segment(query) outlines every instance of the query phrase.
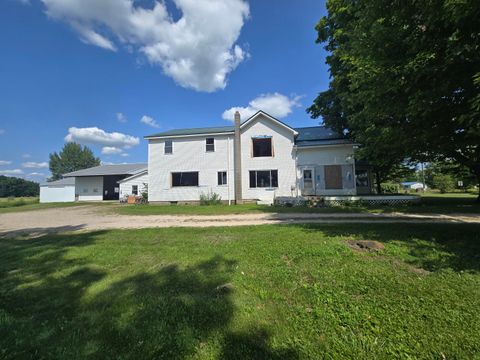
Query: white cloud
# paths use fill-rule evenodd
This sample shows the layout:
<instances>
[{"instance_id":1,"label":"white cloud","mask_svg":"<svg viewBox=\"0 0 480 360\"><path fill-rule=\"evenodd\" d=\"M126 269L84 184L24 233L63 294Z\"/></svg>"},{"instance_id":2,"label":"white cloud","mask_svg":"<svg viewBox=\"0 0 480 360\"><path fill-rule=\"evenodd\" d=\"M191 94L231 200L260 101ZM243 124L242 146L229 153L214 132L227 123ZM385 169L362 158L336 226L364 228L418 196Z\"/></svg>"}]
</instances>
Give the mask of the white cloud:
<instances>
[{"instance_id":1,"label":"white cloud","mask_svg":"<svg viewBox=\"0 0 480 360\"><path fill-rule=\"evenodd\" d=\"M121 133L117 132L109 133L97 127L82 128L72 127L68 129L68 133L65 138L65 141L70 142L76 142L82 144L89 144L122 148L129 148L139 144L139 138Z\"/></svg>"},{"instance_id":2,"label":"white cloud","mask_svg":"<svg viewBox=\"0 0 480 360\"><path fill-rule=\"evenodd\" d=\"M35 177L46 177L46 174L35 172L31 172L33 173L30 173L26 176Z\"/></svg>"},{"instance_id":3,"label":"white cloud","mask_svg":"<svg viewBox=\"0 0 480 360\"><path fill-rule=\"evenodd\" d=\"M123 157L127 157L130 155L127 153L122 153L121 156Z\"/></svg>"},{"instance_id":4,"label":"white cloud","mask_svg":"<svg viewBox=\"0 0 480 360\"><path fill-rule=\"evenodd\" d=\"M244 107L233 107L224 111L222 115L223 119L233 121L235 112L239 111L242 119L244 120L254 115L257 111L261 110L277 118L283 118L289 115L293 110L293 108L300 106L300 102L301 97L293 95L294 96L288 97L279 93L261 94L256 98L249 102L248 106Z\"/></svg>"},{"instance_id":5,"label":"white cloud","mask_svg":"<svg viewBox=\"0 0 480 360\"><path fill-rule=\"evenodd\" d=\"M155 121L152 117L145 115L140 119L140 122L155 128L159 128L160 126L157 121Z\"/></svg>"},{"instance_id":6,"label":"white cloud","mask_svg":"<svg viewBox=\"0 0 480 360\"><path fill-rule=\"evenodd\" d=\"M90 44L109 50L113 51L117 51L117 49L113 43L107 38L101 35L89 27L74 21L70 23L74 29L78 32L80 36L80 40L86 44Z\"/></svg>"},{"instance_id":7,"label":"white cloud","mask_svg":"<svg viewBox=\"0 0 480 360\"><path fill-rule=\"evenodd\" d=\"M26 162L22 163L22 165L24 168L48 168L49 166L50 165L46 162Z\"/></svg>"},{"instance_id":8,"label":"white cloud","mask_svg":"<svg viewBox=\"0 0 480 360\"><path fill-rule=\"evenodd\" d=\"M127 118L126 117L123 113L119 112L116 115L118 121L122 123L126 123L127 122Z\"/></svg>"},{"instance_id":9,"label":"white cloud","mask_svg":"<svg viewBox=\"0 0 480 360\"><path fill-rule=\"evenodd\" d=\"M0 129L0 135L7 133L6 132L6 130L4 129Z\"/></svg>"},{"instance_id":10,"label":"white cloud","mask_svg":"<svg viewBox=\"0 0 480 360\"><path fill-rule=\"evenodd\" d=\"M111 155L118 154L122 153L123 150L119 148L115 147L105 146L107 147L103 147L101 153L105 155Z\"/></svg>"},{"instance_id":11,"label":"white cloud","mask_svg":"<svg viewBox=\"0 0 480 360\"><path fill-rule=\"evenodd\" d=\"M32 157L31 154L25 153L27 154L23 154L22 157L23 158L27 159Z\"/></svg>"},{"instance_id":12,"label":"white cloud","mask_svg":"<svg viewBox=\"0 0 480 360\"><path fill-rule=\"evenodd\" d=\"M0 166L3 165L10 165L12 162L11 161L1 160L0 161Z\"/></svg>"},{"instance_id":13,"label":"white cloud","mask_svg":"<svg viewBox=\"0 0 480 360\"><path fill-rule=\"evenodd\" d=\"M9 176L10 175L22 175L24 173L23 170L19 169L13 169L9 170L0 170L0 175L5 175Z\"/></svg>"},{"instance_id":14,"label":"white cloud","mask_svg":"<svg viewBox=\"0 0 480 360\"><path fill-rule=\"evenodd\" d=\"M151 64L159 65L165 74L173 78L179 85L199 91L211 92L226 87L227 75L249 55L236 43L245 21L249 15L249 4L243 0L172 0L182 16L176 20L169 14L165 1L154 1L152 7L142 7L134 0L42 0L49 17L65 21L78 33L82 41L114 52L117 48L114 41L123 45L127 51L135 50L146 57Z\"/></svg>"}]
</instances>

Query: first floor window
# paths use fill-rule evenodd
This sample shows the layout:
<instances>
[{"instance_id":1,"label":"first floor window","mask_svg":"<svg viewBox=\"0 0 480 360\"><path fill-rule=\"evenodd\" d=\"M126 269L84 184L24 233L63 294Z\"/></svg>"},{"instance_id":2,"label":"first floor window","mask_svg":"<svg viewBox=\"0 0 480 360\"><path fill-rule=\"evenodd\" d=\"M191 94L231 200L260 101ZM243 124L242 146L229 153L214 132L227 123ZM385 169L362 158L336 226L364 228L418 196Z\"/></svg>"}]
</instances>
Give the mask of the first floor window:
<instances>
[{"instance_id":1,"label":"first floor window","mask_svg":"<svg viewBox=\"0 0 480 360\"><path fill-rule=\"evenodd\" d=\"M278 187L278 170L259 170L261 171L255 170L257 171L250 171L250 188L267 188Z\"/></svg>"},{"instance_id":2,"label":"first floor window","mask_svg":"<svg viewBox=\"0 0 480 360\"><path fill-rule=\"evenodd\" d=\"M138 195L138 185L132 185L132 195Z\"/></svg>"},{"instance_id":3,"label":"first floor window","mask_svg":"<svg viewBox=\"0 0 480 360\"><path fill-rule=\"evenodd\" d=\"M176 173L172 173L172 187L187 186L198 186L199 182L199 177L198 172L174 172Z\"/></svg>"},{"instance_id":4,"label":"first floor window","mask_svg":"<svg viewBox=\"0 0 480 360\"><path fill-rule=\"evenodd\" d=\"M165 140L164 147L164 153L167 154L172 154L173 152L173 144L172 140Z\"/></svg>"},{"instance_id":5,"label":"first floor window","mask_svg":"<svg viewBox=\"0 0 480 360\"><path fill-rule=\"evenodd\" d=\"M227 183L227 172L225 171L221 171L219 172L218 173L218 185L226 185Z\"/></svg>"}]
</instances>

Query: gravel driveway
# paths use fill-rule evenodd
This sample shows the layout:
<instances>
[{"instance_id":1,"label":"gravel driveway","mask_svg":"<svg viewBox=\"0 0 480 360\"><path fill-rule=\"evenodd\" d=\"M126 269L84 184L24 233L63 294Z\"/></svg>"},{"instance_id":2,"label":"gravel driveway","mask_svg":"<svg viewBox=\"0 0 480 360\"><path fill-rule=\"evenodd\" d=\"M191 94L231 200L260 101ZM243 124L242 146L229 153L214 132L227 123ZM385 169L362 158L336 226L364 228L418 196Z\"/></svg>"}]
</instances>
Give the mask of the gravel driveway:
<instances>
[{"instance_id":1,"label":"gravel driveway","mask_svg":"<svg viewBox=\"0 0 480 360\"><path fill-rule=\"evenodd\" d=\"M157 215L143 216L121 215L115 214L109 209L92 205L8 213L0 215L0 237L23 234L34 235L40 235L51 232L57 232L85 230L143 228L162 227L191 227L232 226L274 224L311 223L366 223L370 222L395 223L480 223L480 215L440 215L430 214L426 215L393 213L389 214L350 213L324 214L276 214L272 213L258 214L238 214L209 216L203 215Z\"/></svg>"}]
</instances>

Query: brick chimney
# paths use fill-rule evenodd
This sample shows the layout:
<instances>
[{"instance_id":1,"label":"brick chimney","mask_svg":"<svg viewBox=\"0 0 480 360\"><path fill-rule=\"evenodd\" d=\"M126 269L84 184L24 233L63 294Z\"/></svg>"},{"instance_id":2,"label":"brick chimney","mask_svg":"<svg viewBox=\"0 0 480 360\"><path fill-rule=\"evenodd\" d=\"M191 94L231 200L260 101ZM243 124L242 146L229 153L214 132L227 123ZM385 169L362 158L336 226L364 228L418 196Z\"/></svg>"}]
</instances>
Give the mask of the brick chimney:
<instances>
[{"instance_id":1,"label":"brick chimney","mask_svg":"<svg viewBox=\"0 0 480 360\"><path fill-rule=\"evenodd\" d=\"M241 155L241 142L240 129L241 119L239 111L236 111L234 117L235 130L234 133L234 168L235 190L235 204L242 204L242 178Z\"/></svg>"}]
</instances>

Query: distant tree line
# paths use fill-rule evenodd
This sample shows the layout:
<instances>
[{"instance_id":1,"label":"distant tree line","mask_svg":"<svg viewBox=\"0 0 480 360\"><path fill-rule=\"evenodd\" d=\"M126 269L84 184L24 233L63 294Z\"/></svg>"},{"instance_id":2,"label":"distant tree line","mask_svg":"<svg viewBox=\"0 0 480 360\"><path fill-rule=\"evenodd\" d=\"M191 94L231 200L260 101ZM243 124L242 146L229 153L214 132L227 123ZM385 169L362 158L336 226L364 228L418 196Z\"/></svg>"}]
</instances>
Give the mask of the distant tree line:
<instances>
[{"instance_id":1,"label":"distant tree line","mask_svg":"<svg viewBox=\"0 0 480 360\"><path fill-rule=\"evenodd\" d=\"M39 196L39 184L35 182L19 178L14 177L0 176L0 197L24 197Z\"/></svg>"}]
</instances>

